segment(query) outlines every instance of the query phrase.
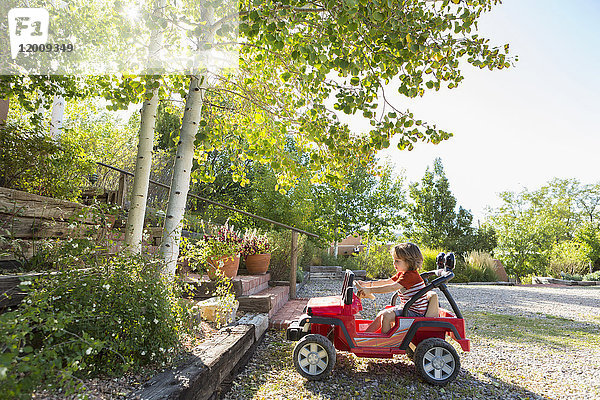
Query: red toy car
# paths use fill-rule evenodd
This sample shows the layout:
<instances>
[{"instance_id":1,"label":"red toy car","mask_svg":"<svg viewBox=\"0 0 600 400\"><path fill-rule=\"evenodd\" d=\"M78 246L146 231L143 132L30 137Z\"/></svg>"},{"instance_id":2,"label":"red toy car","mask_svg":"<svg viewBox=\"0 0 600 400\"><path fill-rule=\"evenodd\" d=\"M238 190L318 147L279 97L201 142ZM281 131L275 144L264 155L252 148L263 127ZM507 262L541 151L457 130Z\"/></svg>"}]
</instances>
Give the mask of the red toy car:
<instances>
[{"instance_id":1,"label":"red toy car","mask_svg":"<svg viewBox=\"0 0 600 400\"><path fill-rule=\"evenodd\" d=\"M455 379L460 369L460 360L457 352L453 346L445 341L446 335L457 341L464 351L470 351L470 340L465 338L465 322L445 283L454 277L453 272L441 270L421 273L424 279L434 274L441 275L428 284L408 301L402 310L404 316L414 301L434 288L441 289L452 308L453 312L438 307L436 294L429 302L428 311L425 317L396 317L396 323L387 334L363 332L373 321L354 318L356 314L363 309L361 301L354 292L354 275L352 271L346 270L341 296L330 296L310 299L302 316L288 327L286 334L287 340L298 341L293 352L293 362L299 373L310 380L322 379L330 374L336 361L336 350L351 352L360 357L391 358L396 354L406 354L414 361L418 372L424 380L432 384L443 386ZM390 307L395 303L395 296ZM434 315L430 316L433 309Z\"/></svg>"}]
</instances>

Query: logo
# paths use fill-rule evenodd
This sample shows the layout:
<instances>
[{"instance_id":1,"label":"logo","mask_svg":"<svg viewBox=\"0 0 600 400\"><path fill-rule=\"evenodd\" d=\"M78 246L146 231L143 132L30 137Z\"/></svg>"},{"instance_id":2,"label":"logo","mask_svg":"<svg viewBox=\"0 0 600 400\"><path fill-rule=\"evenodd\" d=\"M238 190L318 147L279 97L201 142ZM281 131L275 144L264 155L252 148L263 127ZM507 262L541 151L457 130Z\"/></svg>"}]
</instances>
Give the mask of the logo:
<instances>
[{"instance_id":1,"label":"logo","mask_svg":"<svg viewBox=\"0 0 600 400\"><path fill-rule=\"evenodd\" d=\"M20 51L27 51L27 46L38 45L45 45L48 39L49 15L48 11L43 8L12 8L8 13L9 32L11 47L11 54L13 61L17 56Z\"/></svg>"}]
</instances>

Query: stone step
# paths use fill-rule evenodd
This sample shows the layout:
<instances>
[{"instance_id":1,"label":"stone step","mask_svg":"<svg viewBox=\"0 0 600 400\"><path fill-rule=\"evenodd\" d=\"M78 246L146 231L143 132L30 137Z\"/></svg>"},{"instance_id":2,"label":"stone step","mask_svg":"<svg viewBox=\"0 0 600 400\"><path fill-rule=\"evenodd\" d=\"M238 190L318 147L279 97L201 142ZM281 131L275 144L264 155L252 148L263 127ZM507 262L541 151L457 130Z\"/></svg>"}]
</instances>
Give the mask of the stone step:
<instances>
[{"instance_id":1,"label":"stone step","mask_svg":"<svg viewBox=\"0 0 600 400\"><path fill-rule=\"evenodd\" d=\"M304 314L304 310L309 299L296 299L294 300L290 300L284 304L282 308L270 318L269 325L271 329L285 330L293 321L297 320Z\"/></svg>"},{"instance_id":2,"label":"stone step","mask_svg":"<svg viewBox=\"0 0 600 400\"><path fill-rule=\"evenodd\" d=\"M246 296L242 296L237 299L239 302L239 310L242 311L257 313L264 313L268 314L269 318L277 312L289 299L289 286L275 286L264 290L258 293Z\"/></svg>"},{"instance_id":3,"label":"stone step","mask_svg":"<svg viewBox=\"0 0 600 400\"><path fill-rule=\"evenodd\" d=\"M238 275L232 279L233 288L236 298L252 295L261 292L269 287L270 273L259 275ZM207 275L192 274L188 274L185 279L193 287L192 292L192 297L197 298L209 298L214 296L217 283L209 279Z\"/></svg>"}]
</instances>

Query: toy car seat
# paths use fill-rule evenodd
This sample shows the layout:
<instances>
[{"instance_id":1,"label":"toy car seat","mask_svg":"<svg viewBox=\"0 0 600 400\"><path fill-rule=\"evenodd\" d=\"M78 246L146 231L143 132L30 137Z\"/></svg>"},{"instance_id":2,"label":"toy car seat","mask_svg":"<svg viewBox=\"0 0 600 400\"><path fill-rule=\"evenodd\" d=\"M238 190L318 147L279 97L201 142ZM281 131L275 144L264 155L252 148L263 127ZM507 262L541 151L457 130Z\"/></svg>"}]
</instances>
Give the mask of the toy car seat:
<instances>
[{"instance_id":1,"label":"toy car seat","mask_svg":"<svg viewBox=\"0 0 600 400\"><path fill-rule=\"evenodd\" d=\"M437 293L433 291L431 291L426 294L428 300L428 304L427 309L425 315L425 317L430 318L438 318L439 316L439 302Z\"/></svg>"}]
</instances>

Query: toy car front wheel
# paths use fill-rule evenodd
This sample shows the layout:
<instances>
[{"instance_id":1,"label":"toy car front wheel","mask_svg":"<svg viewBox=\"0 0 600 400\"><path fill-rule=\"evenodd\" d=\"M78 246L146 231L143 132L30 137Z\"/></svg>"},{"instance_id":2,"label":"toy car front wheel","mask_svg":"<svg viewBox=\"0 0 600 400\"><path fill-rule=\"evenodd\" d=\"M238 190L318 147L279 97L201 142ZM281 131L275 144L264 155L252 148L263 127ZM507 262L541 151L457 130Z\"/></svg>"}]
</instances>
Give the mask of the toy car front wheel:
<instances>
[{"instance_id":1,"label":"toy car front wheel","mask_svg":"<svg viewBox=\"0 0 600 400\"><path fill-rule=\"evenodd\" d=\"M301 375L310 380L319 380L329 375L333 369L336 359L336 352L332 343L324 336L317 334L310 334L303 337L296 345L294 349L293 356L294 366Z\"/></svg>"},{"instance_id":2,"label":"toy car front wheel","mask_svg":"<svg viewBox=\"0 0 600 400\"><path fill-rule=\"evenodd\" d=\"M417 371L422 376L424 380L434 385L442 386L454 380L460 371L460 362L458 354L453 346L444 340L437 338L431 338L421 341L416 349L414 359Z\"/></svg>"}]
</instances>

